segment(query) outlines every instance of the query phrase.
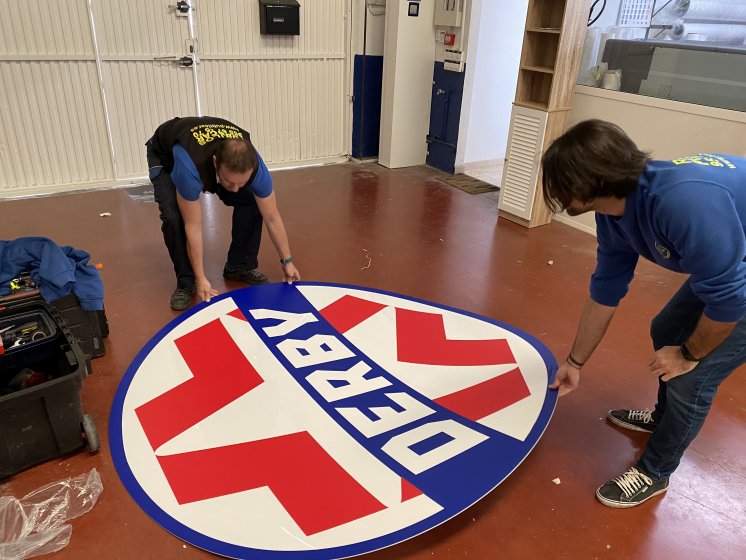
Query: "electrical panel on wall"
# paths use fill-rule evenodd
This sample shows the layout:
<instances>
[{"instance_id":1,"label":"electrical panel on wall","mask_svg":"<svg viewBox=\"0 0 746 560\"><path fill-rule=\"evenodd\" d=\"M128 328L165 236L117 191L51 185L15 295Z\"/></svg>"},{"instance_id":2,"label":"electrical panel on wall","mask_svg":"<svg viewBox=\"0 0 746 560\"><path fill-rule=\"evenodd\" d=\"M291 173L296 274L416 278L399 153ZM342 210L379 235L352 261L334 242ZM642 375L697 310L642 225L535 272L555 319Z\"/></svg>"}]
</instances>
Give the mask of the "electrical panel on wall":
<instances>
[{"instance_id":1,"label":"electrical panel on wall","mask_svg":"<svg viewBox=\"0 0 746 560\"><path fill-rule=\"evenodd\" d=\"M462 25L464 5L465 0L435 0L435 7L434 24L437 26L442 26L459 27Z\"/></svg>"},{"instance_id":2,"label":"electrical panel on wall","mask_svg":"<svg viewBox=\"0 0 746 560\"><path fill-rule=\"evenodd\" d=\"M462 72L464 71L464 54L461 50L445 48L444 54L444 69L449 71Z\"/></svg>"}]
</instances>

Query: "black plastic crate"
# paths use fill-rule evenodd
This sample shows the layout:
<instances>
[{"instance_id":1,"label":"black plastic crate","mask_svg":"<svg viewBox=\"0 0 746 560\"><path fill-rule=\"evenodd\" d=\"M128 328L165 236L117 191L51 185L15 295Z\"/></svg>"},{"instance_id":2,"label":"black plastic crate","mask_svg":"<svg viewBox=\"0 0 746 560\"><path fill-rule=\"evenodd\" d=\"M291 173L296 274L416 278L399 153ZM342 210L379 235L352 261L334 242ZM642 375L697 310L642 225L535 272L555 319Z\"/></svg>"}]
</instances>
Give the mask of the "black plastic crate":
<instances>
[{"instance_id":1,"label":"black plastic crate","mask_svg":"<svg viewBox=\"0 0 746 560\"><path fill-rule=\"evenodd\" d=\"M105 355L105 348L103 340L109 333L108 323L106 318L105 311L88 311L81 309L79 299L72 293L67 296L55 300L50 303L60 314L62 318L67 324L82 350L92 358L96 358Z\"/></svg>"},{"instance_id":2,"label":"black plastic crate","mask_svg":"<svg viewBox=\"0 0 746 560\"><path fill-rule=\"evenodd\" d=\"M37 323L38 327L25 334L43 332L44 336L32 337L17 345L7 344L0 358L0 406L0 480L36 464L73 452L87 446L90 451L98 450L99 443L93 420L89 415L83 414L80 393L83 380L90 371L90 362L55 309L42 299L4 304L0 309L0 329Z\"/></svg>"}]
</instances>

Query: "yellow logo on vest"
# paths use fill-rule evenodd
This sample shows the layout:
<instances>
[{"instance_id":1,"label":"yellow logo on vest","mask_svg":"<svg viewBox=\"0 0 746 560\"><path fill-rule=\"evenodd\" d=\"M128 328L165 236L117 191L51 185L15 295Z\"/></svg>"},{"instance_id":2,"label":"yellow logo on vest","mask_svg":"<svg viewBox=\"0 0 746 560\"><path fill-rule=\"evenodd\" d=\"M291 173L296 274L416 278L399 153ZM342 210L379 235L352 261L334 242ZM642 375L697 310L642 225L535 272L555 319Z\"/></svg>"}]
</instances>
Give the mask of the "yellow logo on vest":
<instances>
[{"instance_id":1,"label":"yellow logo on vest","mask_svg":"<svg viewBox=\"0 0 746 560\"><path fill-rule=\"evenodd\" d=\"M669 259L671 255L670 251L656 240L655 243L655 247L656 249L661 255L664 259Z\"/></svg>"},{"instance_id":2,"label":"yellow logo on vest","mask_svg":"<svg viewBox=\"0 0 746 560\"><path fill-rule=\"evenodd\" d=\"M200 146L202 146L218 138L225 139L243 138L242 134L238 128L232 125L228 125L217 123L215 124L201 124L192 128L191 131L194 138L196 139Z\"/></svg>"}]
</instances>

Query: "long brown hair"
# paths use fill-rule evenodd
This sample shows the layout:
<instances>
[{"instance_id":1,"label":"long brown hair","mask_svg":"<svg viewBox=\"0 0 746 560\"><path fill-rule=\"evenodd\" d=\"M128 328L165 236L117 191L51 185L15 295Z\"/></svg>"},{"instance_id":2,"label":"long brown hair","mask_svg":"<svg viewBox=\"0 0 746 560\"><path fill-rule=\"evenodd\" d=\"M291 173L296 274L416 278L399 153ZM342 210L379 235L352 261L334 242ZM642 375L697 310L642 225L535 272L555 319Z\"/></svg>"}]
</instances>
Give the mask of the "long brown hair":
<instances>
[{"instance_id":1,"label":"long brown hair","mask_svg":"<svg viewBox=\"0 0 746 560\"><path fill-rule=\"evenodd\" d=\"M635 190L639 177L650 160L650 154L639 149L620 127L605 121L593 119L578 123L553 142L542 157L542 187L545 200L550 209L555 212L566 209L573 200L585 203L600 197L625 198Z\"/></svg>"}]
</instances>

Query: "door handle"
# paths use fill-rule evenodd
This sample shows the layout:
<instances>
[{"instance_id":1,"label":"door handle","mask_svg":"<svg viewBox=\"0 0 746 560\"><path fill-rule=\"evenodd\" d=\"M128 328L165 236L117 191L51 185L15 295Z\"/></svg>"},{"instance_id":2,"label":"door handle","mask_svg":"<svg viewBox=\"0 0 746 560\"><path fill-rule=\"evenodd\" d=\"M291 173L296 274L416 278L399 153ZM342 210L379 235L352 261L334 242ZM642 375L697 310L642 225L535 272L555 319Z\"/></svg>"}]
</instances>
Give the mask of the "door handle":
<instances>
[{"instance_id":1,"label":"door handle","mask_svg":"<svg viewBox=\"0 0 746 560\"><path fill-rule=\"evenodd\" d=\"M168 8L177 12L181 14L187 14L191 8L190 4L184 0L180 0L174 5L168 5Z\"/></svg>"},{"instance_id":2,"label":"door handle","mask_svg":"<svg viewBox=\"0 0 746 560\"><path fill-rule=\"evenodd\" d=\"M172 56L154 57L153 60L166 61L170 61L178 64L182 67L192 67L195 61L192 56L185 55L180 57L179 58L177 54Z\"/></svg>"}]
</instances>

